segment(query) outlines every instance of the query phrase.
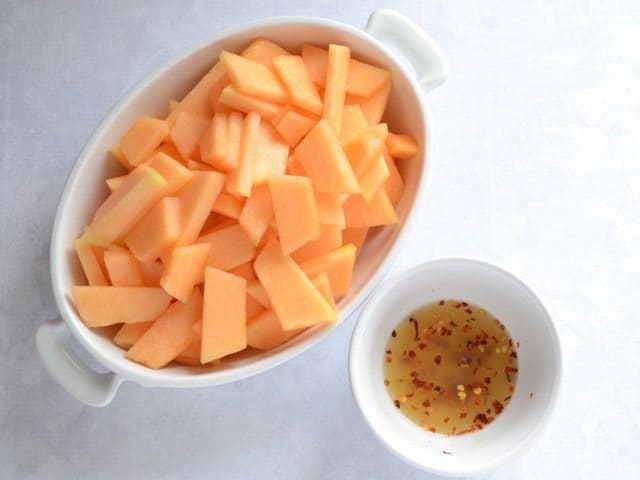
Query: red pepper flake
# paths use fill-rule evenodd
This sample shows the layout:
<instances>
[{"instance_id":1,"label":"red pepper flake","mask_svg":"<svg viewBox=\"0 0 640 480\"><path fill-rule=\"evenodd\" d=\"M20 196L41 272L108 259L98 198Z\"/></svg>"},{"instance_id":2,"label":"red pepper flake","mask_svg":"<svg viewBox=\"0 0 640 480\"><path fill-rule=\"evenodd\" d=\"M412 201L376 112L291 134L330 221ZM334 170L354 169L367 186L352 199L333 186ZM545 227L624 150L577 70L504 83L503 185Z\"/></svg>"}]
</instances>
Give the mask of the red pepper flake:
<instances>
[{"instance_id":1,"label":"red pepper flake","mask_svg":"<svg viewBox=\"0 0 640 480\"><path fill-rule=\"evenodd\" d=\"M418 346L418 348L421 350L423 350L428 346L424 343L420 343Z\"/></svg>"},{"instance_id":2,"label":"red pepper flake","mask_svg":"<svg viewBox=\"0 0 640 480\"><path fill-rule=\"evenodd\" d=\"M434 357L433 361L438 365L441 363L441 359L442 359L441 355L436 355L438 356Z\"/></svg>"},{"instance_id":3,"label":"red pepper flake","mask_svg":"<svg viewBox=\"0 0 640 480\"><path fill-rule=\"evenodd\" d=\"M444 300L440 300L439 303L440 307L441 306L445 304L445 301Z\"/></svg>"},{"instance_id":4,"label":"red pepper flake","mask_svg":"<svg viewBox=\"0 0 640 480\"><path fill-rule=\"evenodd\" d=\"M472 310L470 309L465 309L465 312L470 315L472 314Z\"/></svg>"},{"instance_id":5,"label":"red pepper flake","mask_svg":"<svg viewBox=\"0 0 640 480\"><path fill-rule=\"evenodd\" d=\"M511 395L508 396L503 399L504 402L508 402L512 397Z\"/></svg>"},{"instance_id":6,"label":"red pepper flake","mask_svg":"<svg viewBox=\"0 0 640 480\"><path fill-rule=\"evenodd\" d=\"M489 419L487 417L484 413L479 413L481 414L477 414L474 418L474 423L477 422L478 422L483 425L490 423Z\"/></svg>"},{"instance_id":7,"label":"red pepper flake","mask_svg":"<svg viewBox=\"0 0 640 480\"><path fill-rule=\"evenodd\" d=\"M450 325L455 328L459 326L453 321L450 321L449 324Z\"/></svg>"},{"instance_id":8,"label":"red pepper flake","mask_svg":"<svg viewBox=\"0 0 640 480\"><path fill-rule=\"evenodd\" d=\"M467 417L467 412L461 412L459 416L459 418L464 419Z\"/></svg>"},{"instance_id":9,"label":"red pepper flake","mask_svg":"<svg viewBox=\"0 0 640 480\"><path fill-rule=\"evenodd\" d=\"M386 363L392 363L392 358L390 356L386 356Z\"/></svg>"},{"instance_id":10,"label":"red pepper flake","mask_svg":"<svg viewBox=\"0 0 640 480\"><path fill-rule=\"evenodd\" d=\"M433 433L436 433L436 431L435 427L429 427L431 428L427 429Z\"/></svg>"},{"instance_id":11,"label":"red pepper flake","mask_svg":"<svg viewBox=\"0 0 640 480\"><path fill-rule=\"evenodd\" d=\"M400 408L400 404L399 400L394 400L394 405L398 408Z\"/></svg>"},{"instance_id":12,"label":"red pepper flake","mask_svg":"<svg viewBox=\"0 0 640 480\"><path fill-rule=\"evenodd\" d=\"M466 307L469 305L465 302L462 302L462 305Z\"/></svg>"},{"instance_id":13,"label":"red pepper flake","mask_svg":"<svg viewBox=\"0 0 640 480\"><path fill-rule=\"evenodd\" d=\"M511 357L513 358L517 358L517 355L515 351L512 351L510 354Z\"/></svg>"},{"instance_id":14,"label":"red pepper flake","mask_svg":"<svg viewBox=\"0 0 640 480\"><path fill-rule=\"evenodd\" d=\"M422 404L422 406L427 407L427 408L431 406L431 402L429 400L425 400Z\"/></svg>"},{"instance_id":15,"label":"red pepper flake","mask_svg":"<svg viewBox=\"0 0 640 480\"><path fill-rule=\"evenodd\" d=\"M414 396L414 392L410 392L405 395L408 398L412 398Z\"/></svg>"},{"instance_id":16,"label":"red pepper flake","mask_svg":"<svg viewBox=\"0 0 640 480\"><path fill-rule=\"evenodd\" d=\"M448 423L450 419L451 418L447 417L443 419L444 424L445 423Z\"/></svg>"},{"instance_id":17,"label":"red pepper flake","mask_svg":"<svg viewBox=\"0 0 640 480\"><path fill-rule=\"evenodd\" d=\"M413 323L415 331L414 338L415 342L416 341L420 340L419 331L419 326L417 321L415 318L411 317L409 320L410 323Z\"/></svg>"},{"instance_id":18,"label":"red pepper flake","mask_svg":"<svg viewBox=\"0 0 640 480\"><path fill-rule=\"evenodd\" d=\"M461 303L458 303L455 308L458 309L461 307Z\"/></svg>"},{"instance_id":19,"label":"red pepper flake","mask_svg":"<svg viewBox=\"0 0 640 480\"><path fill-rule=\"evenodd\" d=\"M486 377L485 376L484 381L486 384L490 384L491 383L491 379L490 377Z\"/></svg>"},{"instance_id":20,"label":"red pepper flake","mask_svg":"<svg viewBox=\"0 0 640 480\"><path fill-rule=\"evenodd\" d=\"M510 373L517 373L518 371L518 369L514 367L507 366L504 370L508 381L511 382L511 377Z\"/></svg>"},{"instance_id":21,"label":"red pepper flake","mask_svg":"<svg viewBox=\"0 0 640 480\"><path fill-rule=\"evenodd\" d=\"M384 383L387 387L388 386L390 382L389 383L389 379L384 379Z\"/></svg>"},{"instance_id":22,"label":"red pepper flake","mask_svg":"<svg viewBox=\"0 0 640 480\"><path fill-rule=\"evenodd\" d=\"M393 354L392 353L392 351L390 350L386 350L386 352L385 353L389 355Z\"/></svg>"},{"instance_id":23,"label":"red pepper flake","mask_svg":"<svg viewBox=\"0 0 640 480\"><path fill-rule=\"evenodd\" d=\"M394 339L396 336L397 335L395 330L393 330L391 335Z\"/></svg>"},{"instance_id":24,"label":"red pepper flake","mask_svg":"<svg viewBox=\"0 0 640 480\"><path fill-rule=\"evenodd\" d=\"M497 400L496 400L492 403L494 411L496 415L500 414L503 410L504 408L502 404Z\"/></svg>"}]
</instances>

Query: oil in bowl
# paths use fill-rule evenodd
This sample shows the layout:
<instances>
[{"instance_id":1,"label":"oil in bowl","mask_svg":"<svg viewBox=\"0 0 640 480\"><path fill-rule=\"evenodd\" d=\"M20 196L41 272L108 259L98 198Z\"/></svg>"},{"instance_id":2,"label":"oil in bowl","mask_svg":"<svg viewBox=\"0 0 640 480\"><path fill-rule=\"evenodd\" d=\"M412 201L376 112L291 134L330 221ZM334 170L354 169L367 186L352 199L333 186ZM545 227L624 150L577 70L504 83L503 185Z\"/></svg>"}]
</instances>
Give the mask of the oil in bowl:
<instances>
[{"instance_id":1,"label":"oil in bowl","mask_svg":"<svg viewBox=\"0 0 640 480\"><path fill-rule=\"evenodd\" d=\"M463 301L453 300L441 300L420 308L401 321L391 334L386 346L383 365L384 383L395 406L412 421L430 432L447 435L459 435L479 430L494 421L508 404L515 390L518 372L517 347L503 324L486 310Z\"/></svg>"}]
</instances>

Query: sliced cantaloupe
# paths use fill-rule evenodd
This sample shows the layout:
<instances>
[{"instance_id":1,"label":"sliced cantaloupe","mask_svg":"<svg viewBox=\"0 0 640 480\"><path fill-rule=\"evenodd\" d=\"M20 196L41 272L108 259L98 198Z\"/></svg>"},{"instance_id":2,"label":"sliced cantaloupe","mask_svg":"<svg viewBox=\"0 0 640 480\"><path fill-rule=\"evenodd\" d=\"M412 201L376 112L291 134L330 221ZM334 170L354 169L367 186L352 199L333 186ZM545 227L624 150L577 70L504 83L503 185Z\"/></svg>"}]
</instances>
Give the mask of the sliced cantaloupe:
<instances>
[{"instance_id":1,"label":"sliced cantaloupe","mask_svg":"<svg viewBox=\"0 0 640 480\"><path fill-rule=\"evenodd\" d=\"M342 232L342 244L344 245L353 244L356 248L356 256L359 254L368 233L369 229L368 227L354 227L350 228L345 228Z\"/></svg>"},{"instance_id":2,"label":"sliced cantaloupe","mask_svg":"<svg viewBox=\"0 0 640 480\"><path fill-rule=\"evenodd\" d=\"M139 263L133 255L125 249L109 249L104 251L104 261L109 277L111 285L118 287L141 287L145 285L139 267Z\"/></svg>"},{"instance_id":3,"label":"sliced cantaloupe","mask_svg":"<svg viewBox=\"0 0 640 480\"><path fill-rule=\"evenodd\" d=\"M199 145L200 139L207 128L209 124L209 117L190 112L181 112L176 115L175 120L171 128L170 135L172 141L182 158L188 159L192 158L194 152Z\"/></svg>"},{"instance_id":4,"label":"sliced cantaloupe","mask_svg":"<svg viewBox=\"0 0 640 480\"><path fill-rule=\"evenodd\" d=\"M220 61L224 64L233 86L238 92L267 101L277 103L287 103L289 99L287 91L271 69L260 63L239 55L224 51L220 55Z\"/></svg>"},{"instance_id":5,"label":"sliced cantaloupe","mask_svg":"<svg viewBox=\"0 0 640 480\"><path fill-rule=\"evenodd\" d=\"M265 311L265 307L247 293L246 298L246 314L248 320L258 315L262 312Z\"/></svg>"},{"instance_id":6,"label":"sliced cantaloupe","mask_svg":"<svg viewBox=\"0 0 640 480\"><path fill-rule=\"evenodd\" d=\"M334 295L331 289L330 281L328 275L324 272L323 272L310 279L312 282L320 292L328 303L333 307L331 308L337 309L337 304L336 306Z\"/></svg>"},{"instance_id":7,"label":"sliced cantaloupe","mask_svg":"<svg viewBox=\"0 0 640 480\"><path fill-rule=\"evenodd\" d=\"M321 323L330 323L336 321L337 315L302 270L290 256L283 255L280 245L276 238L271 238L266 244L254 263L254 269L266 291L272 306L278 317L284 330L291 330Z\"/></svg>"},{"instance_id":8,"label":"sliced cantaloupe","mask_svg":"<svg viewBox=\"0 0 640 480\"><path fill-rule=\"evenodd\" d=\"M181 191L179 197L181 209L180 211L181 225L181 236L176 245L185 245L193 243L198 236L212 209L214 204L224 185L225 180L225 176L217 172L206 172L194 172L193 178Z\"/></svg>"},{"instance_id":9,"label":"sliced cantaloupe","mask_svg":"<svg viewBox=\"0 0 640 480\"><path fill-rule=\"evenodd\" d=\"M319 235L319 224L313 189L311 182L308 177L291 176L287 175L269 179L269 184L275 220L283 254L288 255Z\"/></svg>"},{"instance_id":10,"label":"sliced cantaloupe","mask_svg":"<svg viewBox=\"0 0 640 480\"><path fill-rule=\"evenodd\" d=\"M317 89L309 75L304 62L300 56L288 55L273 58L273 65L276 73L286 88L293 105L317 115L322 115L323 103Z\"/></svg>"},{"instance_id":11,"label":"sliced cantaloupe","mask_svg":"<svg viewBox=\"0 0 640 480\"><path fill-rule=\"evenodd\" d=\"M258 143L260 125L261 121L260 115L252 111L243 119L238 166L227 176L226 187L227 192L232 194L246 197L250 196L253 180L253 171Z\"/></svg>"},{"instance_id":12,"label":"sliced cantaloupe","mask_svg":"<svg viewBox=\"0 0 640 480\"><path fill-rule=\"evenodd\" d=\"M329 48L327 62L327 72L323 102L322 118L327 120L329 124L337 135L341 132L342 116L345 101L348 70L349 72L350 49L346 46L331 44Z\"/></svg>"},{"instance_id":13,"label":"sliced cantaloupe","mask_svg":"<svg viewBox=\"0 0 640 480\"><path fill-rule=\"evenodd\" d=\"M383 148L383 157L387 165L389 172L389 176L385 183L384 188L391 203L395 205L401 199L404 188L404 184L402 178L394 160L389 153L386 148Z\"/></svg>"},{"instance_id":14,"label":"sliced cantaloupe","mask_svg":"<svg viewBox=\"0 0 640 480\"><path fill-rule=\"evenodd\" d=\"M398 218L392 205L384 189L380 189L367 203L361 195L353 195L348 198L343 207L347 227L369 227L397 223Z\"/></svg>"},{"instance_id":15,"label":"sliced cantaloupe","mask_svg":"<svg viewBox=\"0 0 640 480\"><path fill-rule=\"evenodd\" d=\"M254 187L250 196L245 203L241 213L238 219L238 222L254 245L258 245L262 239L273 217L273 208L268 183Z\"/></svg>"},{"instance_id":16,"label":"sliced cantaloupe","mask_svg":"<svg viewBox=\"0 0 640 480\"><path fill-rule=\"evenodd\" d=\"M344 228L345 220L343 209L343 200L341 195L336 193L314 192L315 196L316 206L318 210L318 218L321 225L335 225Z\"/></svg>"},{"instance_id":17,"label":"sliced cantaloupe","mask_svg":"<svg viewBox=\"0 0 640 480\"><path fill-rule=\"evenodd\" d=\"M114 344L122 348L127 350L133 346L146 332L153 325L154 321L148 321L150 322L129 323L121 326L113 339Z\"/></svg>"},{"instance_id":18,"label":"sliced cantaloupe","mask_svg":"<svg viewBox=\"0 0 640 480\"><path fill-rule=\"evenodd\" d=\"M216 200L213 207L213 211L229 218L238 219L241 213L245 203L245 199L222 192Z\"/></svg>"},{"instance_id":19,"label":"sliced cantaloupe","mask_svg":"<svg viewBox=\"0 0 640 480\"><path fill-rule=\"evenodd\" d=\"M270 308L271 306L269 299L264 288L258 280L247 283L247 294L259 303L266 308Z\"/></svg>"},{"instance_id":20,"label":"sliced cantaloupe","mask_svg":"<svg viewBox=\"0 0 640 480\"><path fill-rule=\"evenodd\" d=\"M265 182L273 177L284 175L286 170L287 160L289 156L289 146L285 143L276 130L271 124L265 121L261 121L257 139L258 144L256 150L253 167L252 178L253 185L258 185Z\"/></svg>"},{"instance_id":21,"label":"sliced cantaloupe","mask_svg":"<svg viewBox=\"0 0 640 480\"><path fill-rule=\"evenodd\" d=\"M243 115L238 112L230 112L227 117L227 143L226 164L232 170L237 168L239 164L240 148L242 135Z\"/></svg>"},{"instance_id":22,"label":"sliced cantaloupe","mask_svg":"<svg viewBox=\"0 0 640 480\"><path fill-rule=\"evenodd\" d=\"M130 172L129 174L125 175L118 189L114 190L100 206L96 210L93 217L92 222L99 220L102 217L125 197L130 192L132 188L136 186L141 179L151 171L148 165L140 165Z\"/></svg>"},{"instance_id":23,"label":"sliced cantaloupe","mask_svg":"<svg viewBox=\"0 0 640 480\"><path fill-rule=\"evenodd\" d=\"M235 110L245 113L257 112L264 119L271 120L283 113L284 106L246 95L238 91L232 86L226 86L220 94L219 102Z\"/></svg>"},{"instance_id":24,"label":"sliced cantaloupe","mask_svg":"<svg viewBox=\"0 0 640 480\"><path fill-rule=\"evenodd\" d=\"M364 173L375 160L381 155L388 129L386 124L376 124L378 125L362 128L356 133L352 134L347 140L343 141L342 146L354 172L359 180Z\"/></svg>"},{"instance_id":25,"label":"sliced cantaloupe","mask_svg":"<svg viewBox=\"0 0 640 480\"><path fill-rule=\"evenodd\" d=\"M280 345L304 330L304 328L289 330L283 330L279 319L273 310L266 310L254 317L249 319L247 326L247 342L249 346L261 350L270 350Z\"/></svg>"},{"instance_id":26,"label":"sliced cantaloupe","mask_svg":"<svg viewBox=\"0 0 640 480\"><path fill-rule=\"evenodd\" d=\"M340 226L336 225L322 225L320 228L320 233L317 238L308 242L298 249L291 253L291 257L299 264L305 261L329 252L341 246L342 244L342 230Z\"/></svg>"},{"instance_id":27,"label":"sliced cantaloupe","mask_svg":"<svg viewBox=\"0 0 640 480\"><path fill-rule=\"evenodd\" d=\"M241 55L244 57L260 63L267 67L272 68L272 62L275 57L286 55L290 55L288 51L276 44L268 40L261 38L259 38L252 41L250 45L246 49L242 51Z\"/></svg>"},{"instance_id":28,"label":"sliced cantaloupe","mask_svg":"<svg viewBox=\"0 0 640 480\"><path fill-rule=\"evenodd\" d=\"M386 146L391 156L395 158L404 160L416 156L419 150L419 145L411 136L404 134L395 134L390 132L386 139Z\"/></svg>"},{"instance_id":29,"label":"sliced cantaloupe","mask_svg":"<svg viewBox=\"0 0 640 480\"><path fill-rule=\"evenodd\" d=\"M159 119L148 117L142 117L137 120L121 139L119 143L120 150L130 165L136 166L145 161L151 154L166 138L169 130L166 122Z\"/></svg>"},{"instance_id":30,"label":"sliced cantaloupe","mask_svg":"<svg viewBox=\"0 0 640 480\"><path fill-rule=\"evenodd\" d=\"M72 286L71 291L74 303L83 322L90 327L97 327L111 325L118 323L133 323L150 321L155 319L166 310L171 299L161 288L137 287L89 286Z\"/></svg>"},{"instance_id":31,"label":"sliced cantaloupe","mask_svg":"<svg viewBox=\"0 0 640 480\"><path fill-rule=\"evenodd\" d=\"M287 143L291 148L295 148L308 132L312 129L316 122L316 120L290 109L286 111L279 117L273 120L275 128L280 135Z\"/></svg>"},{"instance_id":32,"label":"sliced cantaloupe","mask_svg":"<svg viewBox=\"0 0 640 480\"><path fill-rule=\"evenodd\" d=\"M181 157L179 152L170 140L171 139L167 139L170 141L166 141L155 150L154 153L163 153L167 155L173 159L184 165L187 161Z\"/></svg>"},{"instance_id":33,"label":"sliced cantaloupe","mask_svg":"<svg viewBox=\"0 0 640 480\"><path fill-rule=\"evenodd\" d=\"M387 164L382 154L380 154L366 170L358 178L360 184L362 195L366 202L369 202L379 189L383 187L390 174Z\"/></svg>"},{"instance_id":34,"label":"sliced cantaloupe","mask_svg":"<svg viewBox=\"0 0 640 480\"><path fill-rule=\"evenodd\" d=\"M125 179L126 179L127 175L121 175L123 176L112 177L105 180L106 183L109 189L112 193L120 186L121 186Z\"/></svg>"},{"instance_id":35,"label":"sliced cantaloupe","mask_svg":"<svg viewBox=\"0 0 640 480\"><path fill-rule=\"evenodd\" d=\"M215 168L225 172L229 171L237 166L233 161L237 160L237 157L229 158L228 153L228 146L229 142L228 135L228 115L225 113L216 113L212 119L208 127L203 134L200 143L200 156L202 161L213 166Z\"/></svg>"},{"instance_id":36,"label":"sliced cantaloupe","mask_svg":"<svg viewBox=\"0 0 640 480\"><path fill-rule=\"evenodd\" d=\"M347 106L348 105L358 104L361 109L369 125L374 125L380 123L384 114L391 90L392 85L391 81L388 81L377 91L368 98L347 95L345 101Z\"/></svg>"},{"instance_id":37,"label":"sliced cantaloupe","mask_svg":"<svg viewBox=\"0 0 640 480\"><path fill-rule=\"evenodd\" d=\"M159 282L164 269L164 265L159 261L152 262L147 262L149 263L139 262L140 273L142 277L144 286L151 287L159 287L160 283Z\"/></svg>"},{"instance_id":38,"label":"sliced cantaloupe","mask_svg":"<svg viewBox=\"0 0 640 480\"><path fill-rule=\"evenodd\" d=\"M180 213L180 204L177 197L165 197L158 202L138 223L127 235L124 239L125 243L136 258L143 262L152 262L169 250L179 238L181 232Z\"/></svg>"},{"instance_id":39,"label":"sliced cantaloupe","mask_svg":"<svg viewBox=\"0 0 640 480\"><path fill-rule=\"evenodd\" d=\"M231 273L242 278L243 278L249 282L253 281L257 278L253 269L253 262L249 261L249 262L244 263L228 270L230 274Z\"/></svg>"},{"instance_id":40,"label":"sliced cantaloupe","mask_svg":"<svg viewBox=\"0 0 640 480\"><path fill-rule=\"evenodd\" d=\"M367 121L359 105L356 104L352 105L345 105L343 112L343 119L339 138L343 142L349 139L349 138L357 133L368 125Z\"/></svg>"},{"instance_id":41,"label":"sliced cantaloupe","mask_svg":"<svg viewBox=\"0 0 640 480\"><path fill-rule=\"evenodd\" d=\"M103 260L99 258L103 256L103 251L98 247L91 245L84 237L74 240L74 246L83 270L89 285L98 286L105 286L109 285L106 269L105 269Z\"/></svg>"},{"instance_id":42,"label":"sliced cantaloupe","mask_svg":"<svg viewBox=\"0 0 640 480\"><path fill-rule=\"evenodd\" d=\"M162 287L168 294L182 302L186 303L191 295L194 286L204 281L204 272L210 248L210 245L206 243L197 243L189 245L178 247L173 250L169 259L165 267L159 282Z\"/></svg>"},{"instance_id":43,"label":"sliced cantaloupe","mask_svg":"<svg viewBox=\"0 0 640 480\"><path fill-rule=\"evenodd\" d=\"M296 161L300 162L304 170L311 179L316 190L323 192L346 193L359 193L359 186L354 173L334 131L326 120L320 120L300 143L295 150Z\"/></svg>"},{"instance_id":44,"label":"sliced cantaloupe","mask_svg":"<svg viewBox=\"0 0 640 480\"><path fill-rule=\"evenodd\" d=\"M307 176L306 172L300 163L296 158L295 155L290 155L287 161L287 173L291 175L298 176Z\"/></svg>"},{"instance_id":45,"label":"sliced cantaloupe","mask_svg":"<svg viewBox=\"0 0 640 480\"><path fill-rule=\"evenodd\" d=\"M210 247L207 263L209 266L226 271L251 260L255 257L255 246L248 237L243 228L237 222L223 228L215 230L208 234L199 238L198 243L208 243Z\"/></svg>"},{"instance_id":46,"label":"sliced cantaloupe","mask_svg":"<svg viewBox=\"0 0 640 480\"><path fill-rule=\"evenodd\" d=\"M109 147L108 151L125 169L128 172L132 171L135 167L131 164L129 162L126 158L122 151L119 143L117 143Z\"/></svg>"},{"instance_id":47,"label":"sliced cantaloupe","mask_svg":"<svg viewBox=\"0 0 640 480\"><path fill-rule=\"evenodd\" d=\"M162 176L149 167L145 174L126 193L122 187L112 194L112 197L119 196L120 192L125 193L98 219L94 220L88 228L86 234L87 241L99 246L106 246L124 237L159 200L166 189L167 183Z\"/></svg>"},{"instance_id":48,"label":"sliced cantaloupe","mask_svg":"<svg viewBox=\"0 0 640 480\"><path fill-rule=\"evenodd\" d=\"M200 366L200 351L201 347L199 338L193 342L175 358L172 361L178 364L189 366Z\"/></svg>"},{"instance_id":49,"label":"sliced cantaloupe","mask_svg":"<svg viewBox=\"0 0 640 480\"><path fill-rule=\"evenodd\" d=\"M344 295L350 287L351 283L353 270L355 262L356 250L355 246L351 245L344 245L330 252L304 262L300 266L307 276L312 278L324 272L328 277L334 297L338 297Z\"/></svg>"},{"instance_id":50,"label":"sliced cantaloupe","mask_svg":"<svg viewBox=\"0 0 640 480\"><path fill-rule=\"evenodd\" d=\"M348 94L363 97L369 97L389 82L391 81L391 75L388 71L372 65L358 61L352 58L349 63L349 67L346 90ZM327 50L306 44L302 48L302 57L311 77L316 85L324 88L326 80L327 73L328 54Z\"/></svg>"},{"instance_id":51,"label":"sliced cantaloupe","mask_svg":"<svg viewBox=\"0 0 640 480\"><path fill-rule=\"evenodd\" d=\"M127 352L127 358L155 369L161 368L170 362L191 345L197 337L193 329L193 324L202 317L203 301L201 292L196 288L186 304L178 302L171 305Z\"/></svg>"},{"instance_id":52,"label":"sliced cantaloupe","mask_svg":"<svg viewBox=\"0 0 640 480\"><path fill-rule=\"evenodd\" d=\"M187 166L189 170L194 171L214 171L214 168L210 165L205 163L190 159L190 160L187 161Z\"/></svg>"},{"instance_id":53,"label":"sliced cantaloupe","mask_svg":"<svg viewBox=\"0 0 640 480\"><path fill-rule=\"evenodd\" d=\"M202 321L201 362L205 363L245 349L247 345L246 312L246 280L223 271L208 266L205 273L205 289Z\"/></svg>"}]
</instances>

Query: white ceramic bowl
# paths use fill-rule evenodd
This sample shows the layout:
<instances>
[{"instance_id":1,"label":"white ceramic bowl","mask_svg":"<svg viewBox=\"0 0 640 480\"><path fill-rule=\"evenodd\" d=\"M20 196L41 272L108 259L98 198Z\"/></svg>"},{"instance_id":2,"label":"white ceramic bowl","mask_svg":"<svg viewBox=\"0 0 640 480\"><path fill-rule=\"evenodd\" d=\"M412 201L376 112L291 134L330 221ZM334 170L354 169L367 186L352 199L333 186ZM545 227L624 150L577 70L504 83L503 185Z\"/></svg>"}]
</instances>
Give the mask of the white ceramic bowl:
<instances>
[{"instance_id":1,"label":"white ceramic bowl","mask_svg":"<svg viewBox=\"0 0 640 480\"><path fill-rule=\"evenodd\" d=\"M452 258L428 262L398 275L382 284L362 311L353 333L349 356L351 385L357 403L366 421L383 444L401 458L417 467L436 474L456 476L474 474L491 469L506 461L532 443L548 421L559 392L562 364L559 337L549 314L537 296L516 277L496 267L479 261ZM383 383L383 353L391 332L399 322L417 308L442 299L459 299L485 308L505 324L518 348L519 373L514 395L504 411L489 425L480 431L454 437L432 434L407 419L394 405Z\"/></svg>"},{"instance_id":2,"label":"white ceramic bowl","mask_svg":"<svg viewBox=\"0 0 640 480\"><path fill-rule=\"evenodd\" d=\"M139 84L112 110L90 139L72 169L58 208L51 240L51 267L53 290L62 318L41 326L36 336L37 346L46 367L59 383L77 398L88 404L102 406L110 402L122 380L130 380L145 386L172 387L203 387L234 381L267 370L296 356L323 338L359 306L378 282L396 250L418 194L424 182L424 168L431 158L431 119L423 93L443 82L447 73L447 63L437 46L417 25L391 10L380 10L371 15L365 31L334 21L308 17L275 17L238 27L195 48L168 64ZM155 371L126 360L124 351L112 344L106 336L84 327L69 298L70 286L84 282L81 270L73 252L73 241L82 231L96 207L108 194L103 180L118 172L118 164L107 157L107 148L117 141L139 115L164 115L168 99L182 97L190 88L215 62L221 50L239 51L256 37L265 37L295 51L305 42L320 44L341 43L351 47L354 57L385 67L392 72L394 82L386 118L392 130L412 134L424 148L417 157L400 165L406 187L398 208L400 224L377 231L360 256L354 273L353 288L339 303L340 320L329 328L310 330L272 351L242 353L216 367L196 368L173 366ZM71 353L68 343L68 331L109 373L97 374Z\"/></svg>"}]
</instances>

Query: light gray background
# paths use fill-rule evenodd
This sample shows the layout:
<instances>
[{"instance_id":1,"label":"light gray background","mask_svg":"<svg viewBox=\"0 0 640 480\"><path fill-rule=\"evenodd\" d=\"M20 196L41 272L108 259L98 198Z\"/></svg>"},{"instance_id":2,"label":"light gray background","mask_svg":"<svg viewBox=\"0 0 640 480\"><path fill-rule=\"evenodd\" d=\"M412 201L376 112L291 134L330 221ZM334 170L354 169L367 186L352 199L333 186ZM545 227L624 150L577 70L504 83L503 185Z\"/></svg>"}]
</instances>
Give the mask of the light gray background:
<instances>
[{"instance_id":1,"label":"light gray background","mask_svg":"<svg viewBox=\"0 0 640 480\"><path fill-rule=\"evenodd\" d=\"M639 478L638 435L640 416L640 259L640 3L635 1L384 1L298 2L281 0L197 2L33 2L0 0L0 479L355 478L426 478L391 455L374 439L360 417L349 391L346 363L353 318L325 342L280 368L233 385L194 391L148 390L126 382L109 408L93 410L72 399L47 376L34 349L36 327L56 314L49 281L48 243L56 205L67 174L87 138L113 104L142 77L184 49L230 25L264 16L287 14L325 16L362 27L373 9L389 5L415 19L436 39L450 58L451 74L448 83L430 95L436 121L435 150L428 193L411 228L411 239L394 267L396 271L434 257L461 254L487 259L517 273L539 293L556 319L562 336L566 365L563 393L552 425L544 439L518 460L484 478Z\"/></svg>"}]
</instances>

